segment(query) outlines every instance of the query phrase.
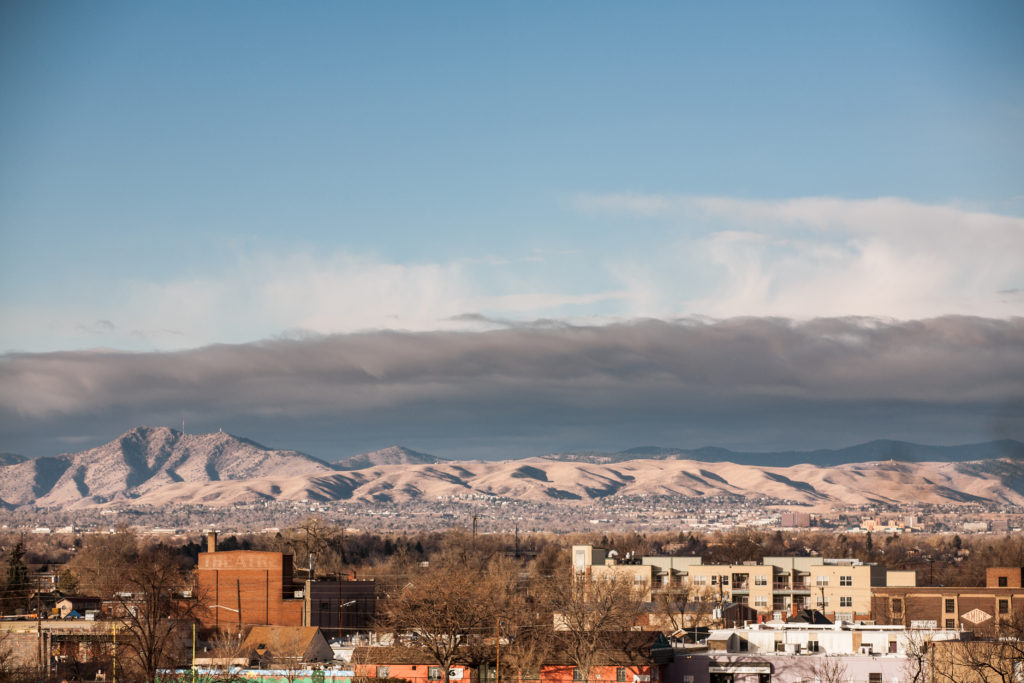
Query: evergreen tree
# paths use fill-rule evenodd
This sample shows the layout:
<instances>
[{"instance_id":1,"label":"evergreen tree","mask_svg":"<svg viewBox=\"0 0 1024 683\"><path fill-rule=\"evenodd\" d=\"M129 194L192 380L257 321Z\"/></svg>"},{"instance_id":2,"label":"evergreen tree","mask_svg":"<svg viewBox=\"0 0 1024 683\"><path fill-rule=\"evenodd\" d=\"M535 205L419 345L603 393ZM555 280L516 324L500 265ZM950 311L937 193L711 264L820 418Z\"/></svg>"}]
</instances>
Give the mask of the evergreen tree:
<instances>
[{"instance_id":1,"label":"evergreen tree","mask_svg":"<svg viewBox=\"0 0 1024 683\"><path fill-rule=\"evenodd\" d=\"M7 576L7 583L4 602L6 612L17 606L22 606L29 593L29 586L28 571L23 560L25 553L24 540L19 540L11 550L8 557Z\"/></svg>"}]
</instances>

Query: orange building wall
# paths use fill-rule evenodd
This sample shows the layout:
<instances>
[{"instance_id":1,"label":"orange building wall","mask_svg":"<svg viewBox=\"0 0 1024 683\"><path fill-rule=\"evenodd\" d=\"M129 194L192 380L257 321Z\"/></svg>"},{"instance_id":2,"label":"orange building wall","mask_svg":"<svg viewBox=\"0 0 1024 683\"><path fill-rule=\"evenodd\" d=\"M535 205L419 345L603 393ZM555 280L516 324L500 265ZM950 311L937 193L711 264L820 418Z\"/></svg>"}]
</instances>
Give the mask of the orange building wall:
<instances>
[{"instance_id":1,"label":"orange building wall","mask_svg":"<svg viewBox=\"0 0 1024 683\"><path fill-rule=\"evenodd\" d=\"M421 664L363 664L354 666L354 673L358 676L372 678L378 678L378 667L388 666L388 677L403 679L412 683L438 683L438 681L428 681L428 667L438 665L427 662ZM461 679L452 679L452 683L471 683L476 680L475 672L470 668L462 665L455 665L451 668L463 671Z\"/></svg>"},{"instance_id":2,"label":"orange building wall","mask_svg":"<svg viewBox=\"0 0 1024 683\"><path fill-rule=\"evenodd\" d=\"M986 569L986 587L993 588L999 587L998 582L999 578L1003 577L1007 579L1005 588L1019 588L1024 587L1024 581L1021 580L1024 578L1024 570L1017 567L990 567Z\"/></svg>"},{"instance_id":3,"label":"orange building wall","mask_svg":"<svg viewBox=\"0 0 1024 683\"><path fill-rule=\"evenodd\" d=\"M573 666L548 666L541 669L541 683L573 683ZM625 665L625 683L633 683L636 677L645 682L658 683L658 668L647 665ZM589 678L591 682L599 681L603 683L616 683L618 666L610 666L600 665L591 668Z\"/></svg>"}]
</instances>

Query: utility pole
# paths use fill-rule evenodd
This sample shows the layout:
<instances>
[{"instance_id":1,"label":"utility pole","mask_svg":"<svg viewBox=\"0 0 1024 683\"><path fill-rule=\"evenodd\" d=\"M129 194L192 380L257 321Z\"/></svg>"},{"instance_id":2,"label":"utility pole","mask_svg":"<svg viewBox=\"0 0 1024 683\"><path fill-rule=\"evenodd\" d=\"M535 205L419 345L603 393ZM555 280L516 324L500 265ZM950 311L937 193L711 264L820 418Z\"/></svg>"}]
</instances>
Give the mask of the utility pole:
<instances>
[{"instance_id":1,"label":"utility pole","mask_svg":"<svg viewBox=\"0 0 1024 683\"><path fill-rule=\"evenodd\" d=\"M41 624L41 619L40 584L40 578L36 577L36 592L35 596L36 602L37 642L38 640L38 659L39 669L42 670L44 662L43 643Z\"/></svg>"},{"instance_id":2,"label":"utility pole","mask_svg":"<svg viewBox=\"0 0 1024 683\"><path fill-rule=\"evenodd\" d=\"M496 658L495 683L500 683L500 616L496 621Z\"/></svg>"},{"instance_id":3,"label":"utility pole","mask_svg":"<svg viewBox=\"0 0 1024 683\"><path fill-rule=\"evenodd\" d=\"M240 594L240 578L236 577L236 595L238 608L237 612L238 616L238 638L240 642L242 633L242 618Z\"/></svg>"}]
</instances>

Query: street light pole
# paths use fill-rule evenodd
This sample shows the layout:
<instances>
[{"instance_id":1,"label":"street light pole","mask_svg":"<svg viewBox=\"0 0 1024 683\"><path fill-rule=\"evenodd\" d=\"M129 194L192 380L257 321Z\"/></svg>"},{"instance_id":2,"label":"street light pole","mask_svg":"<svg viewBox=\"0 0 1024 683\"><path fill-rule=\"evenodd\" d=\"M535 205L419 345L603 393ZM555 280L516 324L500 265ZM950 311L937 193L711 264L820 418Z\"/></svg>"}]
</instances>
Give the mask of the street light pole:
<instances>
[{"instance_id":1,"label":"street light pole","mask_svg":"<svg viewBox=\"0 0 1024 683\"><path fill-rule=\"evenodd\" d=\"M353 599L346 602L340 604L339 615L338 638L339 636L339 640L343 635L345 608L356 604L358 601Z\"/></svg>"}]
</instances>

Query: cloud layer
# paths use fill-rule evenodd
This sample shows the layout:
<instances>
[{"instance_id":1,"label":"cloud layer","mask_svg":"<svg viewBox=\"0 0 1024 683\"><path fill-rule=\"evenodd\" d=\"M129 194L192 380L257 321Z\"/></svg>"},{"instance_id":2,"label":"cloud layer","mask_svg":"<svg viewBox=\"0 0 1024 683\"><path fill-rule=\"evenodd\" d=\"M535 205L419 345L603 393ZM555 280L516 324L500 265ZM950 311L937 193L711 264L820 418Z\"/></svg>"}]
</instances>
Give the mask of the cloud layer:
<instances>
[{"instance_id":1,"label":"cloud layer","mask_svg":"<svg viewBox=\"0 0 1024 683\"><path fill-rule=\"evenodd\" d=\"M1003 436L1024 437L1020 411L1024 401L1024 319L1001 320L951 316L907 323L868 318L832 318L799 322L778 318L658 321L646 320L603 326L528 324L481 332L383 332L288 339L160 353L84 352L9 354L0 358L0 431L10 439L0 449L30 451L34 455L68 449L57 444L99 443L136 424L176 424L183 414L194 431L223 428L279 446L301 448L327 459L397 442L461 457L519 455L569 448L614 448L650 443L677 446L716 444L759 448L837 446L877 437L896 437L934 443L971 441Z\"/></svg>"},{"instance_id":2,"label":"cloud layer","mask_svg":"<svg viewBox=\"0 0 1024 683\"><path fill-rule=\"evenodd\" d=\"M0 349L54 350L104 347L141 350L190 348L215 343L240 343L287 334L340 334L372 330L445 331L482 329L479 316L518 321L549 318L589 324L638 318L777 316L803 320L841 316L878 316L909 320L955 314L1005 318L1024 314L1024 219L952 206L925 205L898 198L859 200L817 198L759 201L722 197L616 194L577 196L568 219L595 239L580 239L571 251L536 243L517 258L441 258L413 263L339 251L270 251L220 254L217 262L184 274L123 279L108 271L70 284L61 296L38 302L20 295L1 307Z\"/></svg>"}]
</instances>

